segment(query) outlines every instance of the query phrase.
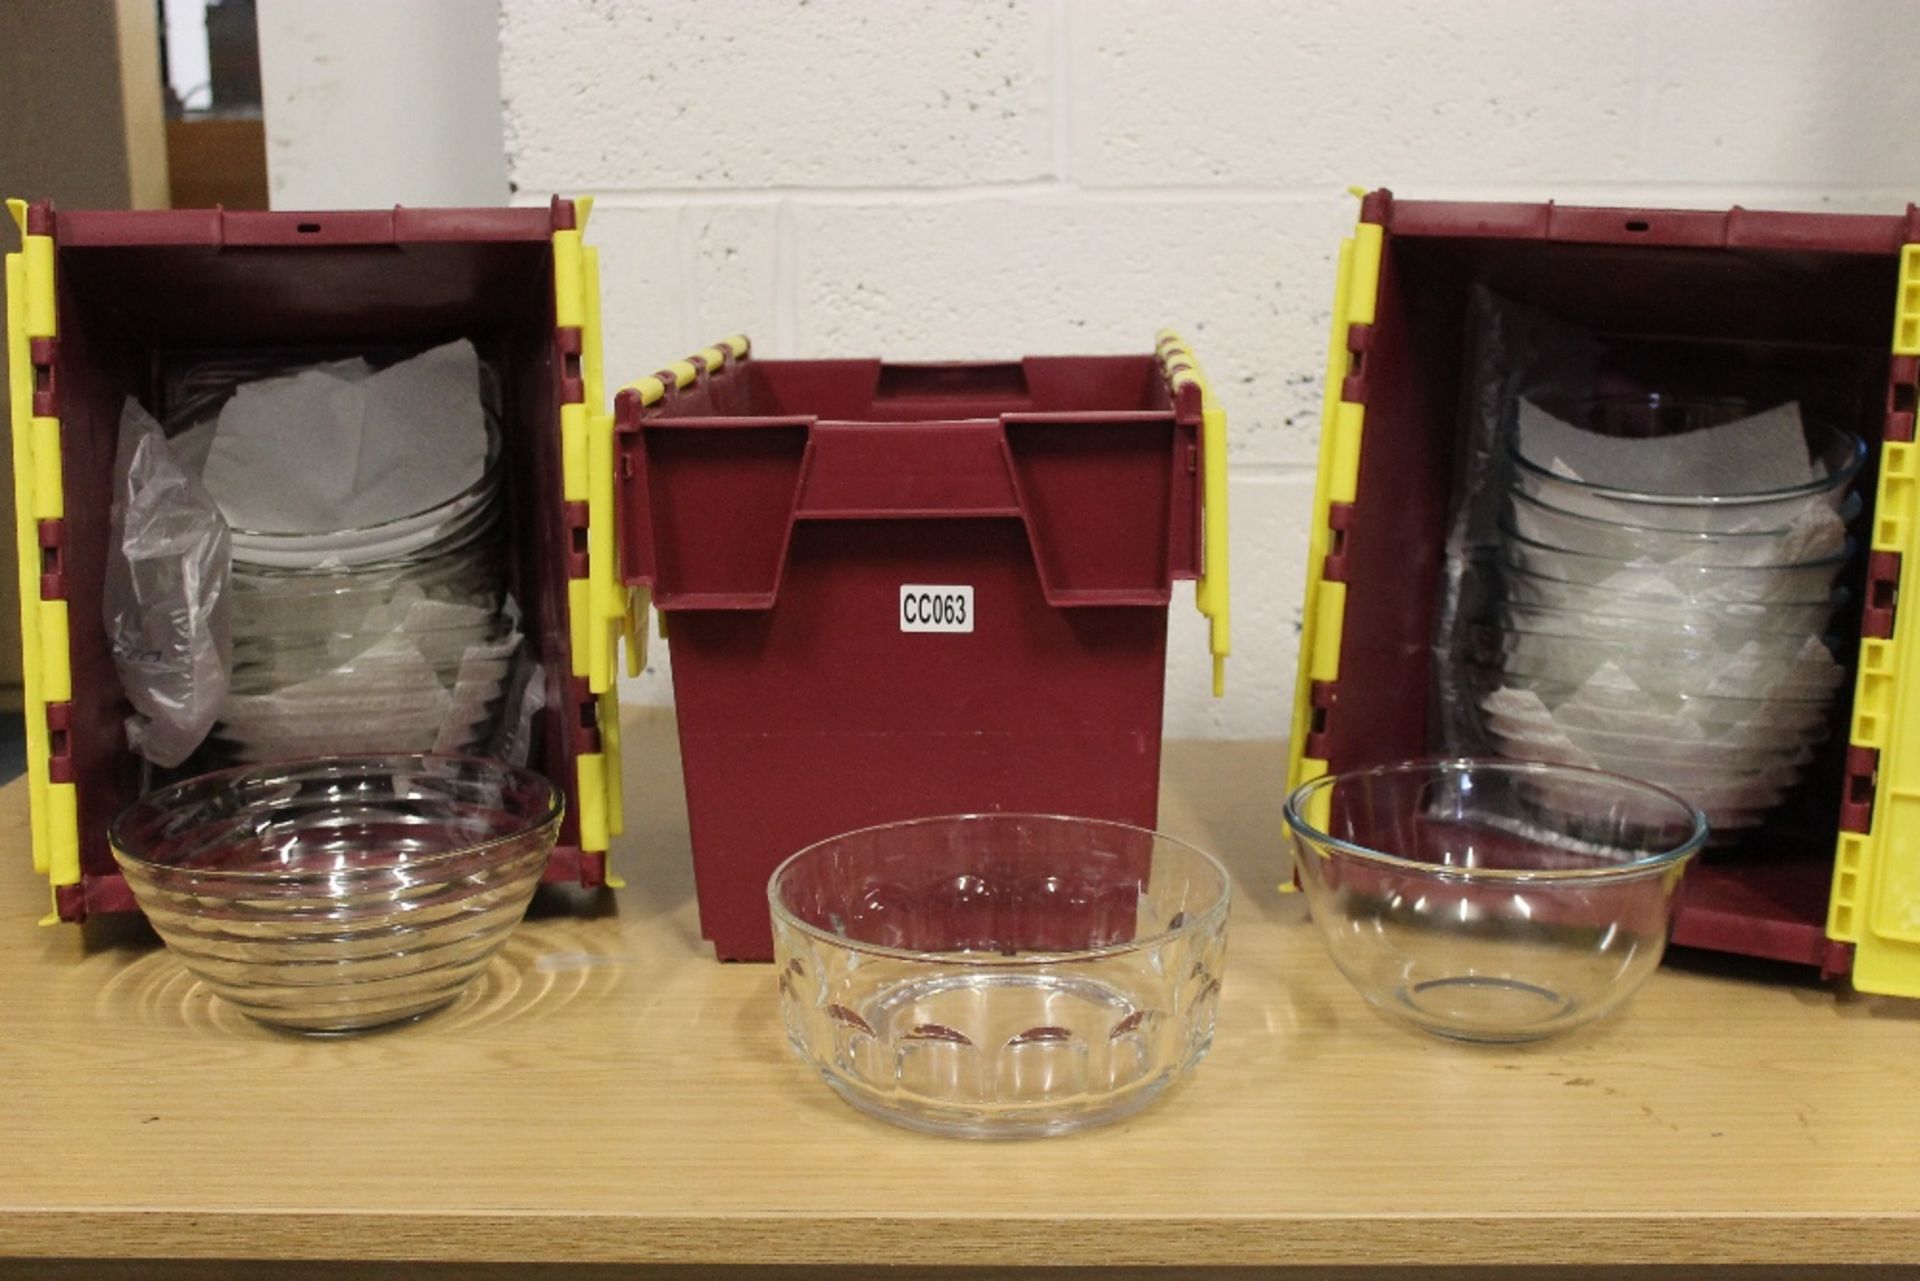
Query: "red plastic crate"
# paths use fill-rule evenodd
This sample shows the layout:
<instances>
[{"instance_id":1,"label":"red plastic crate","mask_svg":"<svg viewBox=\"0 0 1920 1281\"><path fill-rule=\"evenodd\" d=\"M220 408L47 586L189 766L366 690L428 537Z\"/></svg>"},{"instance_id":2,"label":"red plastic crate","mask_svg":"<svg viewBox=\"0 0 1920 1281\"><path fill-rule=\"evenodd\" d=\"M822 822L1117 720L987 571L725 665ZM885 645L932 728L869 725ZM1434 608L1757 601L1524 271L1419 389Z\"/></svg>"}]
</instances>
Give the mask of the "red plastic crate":
<instances>
[{"instance_id":1,"label":"red plastic crate","mask_svg":"<svg viewBox=\"0 0 1920 1281\"><path fill-rule=\"evenodd\" d=\"M624 580L651 589L670 647L702 928L722 960L772 957L766 882L779 861L809 843L867 825L919 816L986 811L1065 813L1153 826L1157 807L1167 615L1173 581L1202 576L1205 386L1176 342L1141 356L1037 358L1002 364L889 364L874 360L755 360L740 340L621 392L615 403L619 529ZM1203 598L1225 602L1224 547L1214 546ZM942 630L917 630L923 605L935 605ZM1215 647L1224 652L1224 608Z\"/></svg>"},{"instance_id":2,"label":"red plastic crate","mask_svg":"<svg viewBox=\"0 0 1920 1281\"><path fill-rule=\"evenodd\" d=\"M36 861L47 864L59 917L75 922L94 912L134 910L106 844L106 826L141 786L141 762L127 749L123 723L128 711L101 623L114 454L122 403L129 394L158 407L170 368L207 355L274 349L315 355L417 350L458 337L469 337L501 376L505 401L510 582L548 681L531 763L566 790L569 812L547 876L594 886L605 882L607 797L598 796L607 754L600 726L610 704L576 673L568 583L586 572L573 552L578 523L563 500L565 423L585 411L597 351L590 263L577 243L583 209L558 198L545 208L280 212L55 210L49 202L17 210L27 246L8 261L12 321L30 395L14 402L16 458L34 455L33 508L58 512L23 533L22 588L30 614L52 612L59 625L23 628L42 680L28 692Z\"/></svg>"},{"instance_id":3,"label":"red plastic crate","mask_svg":"<svg viewBox=\"0 0 1920 1281\"><path fill-rule=\"evenodd\" d=\"M1641 373L1687 373L1696 352L1712 351L1723 365L1743 364L1757 387L1801 400L1815 414L1860 432L1875 449L1857 488L1872 500L1883 445L1912 439L1917 362L1888 351L1920 215L1872 216L1405 201L1379 190L1363 200L1359 230L1342 253L1290 767L1291 782L1427 753L1436 746L1429 657L1455 466L1468 289L1479 284L1593 330L1642 362ZM1696 860L1681 891L1673 938L1677 944L1795 962L1842 974L1853 964L1853 946L1830 928L1836 842L1870 829L1876 784L1873 753L1849 750L1847 727L1838 720L1823 761L1756 843ZM1892 636L1900 555L1863 549L1848 585L1861 608L1835 624L1853 639Z\"/></svg>"}]
</instances>

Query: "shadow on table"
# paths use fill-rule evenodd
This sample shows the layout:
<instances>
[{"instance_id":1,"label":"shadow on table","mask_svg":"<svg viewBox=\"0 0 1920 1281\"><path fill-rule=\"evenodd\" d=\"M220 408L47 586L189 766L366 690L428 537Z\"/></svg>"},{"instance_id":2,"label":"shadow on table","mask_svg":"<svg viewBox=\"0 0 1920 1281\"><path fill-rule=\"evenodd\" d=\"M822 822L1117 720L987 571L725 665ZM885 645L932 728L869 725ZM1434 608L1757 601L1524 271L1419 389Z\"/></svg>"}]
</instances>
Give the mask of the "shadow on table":
<instances>
[{"instance_id":1,"label":"shadow on table","mask_svg":"<svg viewBox=\"0 0 1920 1281\"><path fill-rule=\"evenodd\" d=\"M594 998L616 983L632 958L623 953L618 933L592 925L593 914L613 915L613 908L589 907L587 916L548 906L529 913L529 924L512 933L480 974L450 1005L410 1020L345 1035L358 1039L385 1036L420 1023L444 1033L550 1017L577 1001ZM299 1038L312 1035L277 1029L255 1022L218 996L157 942L146 953L122 965L99 988L94 1007L101 1020L120 1023L130 1019L149 1027L213 1030L223 1034Z\"/></svg>"}]
</instances>

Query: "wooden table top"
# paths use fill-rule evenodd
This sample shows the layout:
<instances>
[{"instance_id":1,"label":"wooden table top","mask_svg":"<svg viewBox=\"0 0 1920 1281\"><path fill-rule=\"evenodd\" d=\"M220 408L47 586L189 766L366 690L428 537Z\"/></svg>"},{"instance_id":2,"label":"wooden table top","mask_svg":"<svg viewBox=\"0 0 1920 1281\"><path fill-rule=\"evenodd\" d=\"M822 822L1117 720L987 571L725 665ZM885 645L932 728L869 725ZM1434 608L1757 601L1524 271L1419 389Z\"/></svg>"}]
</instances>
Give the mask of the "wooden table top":
<instances>
[{"instance_id":1,"label":"wooden table top","mask_svg":"<svg viewBox=\"0 0 1920 1281\"><path fill-rule=\"evenodd\" d=\"M1218 1039L1199 1072L1130 1121L1070 1138L984 1144L909 1134L856 1114L810 1075L783 1044L770 966L718 965L699 938L671 718L653 712L629 717L628 832L615 851L629 889L539 905L474 990L438 1017L358 1039L308 1039L262 1029L221 1005L141 929L37 928L46 900L25 856L25 787L0 789L0 821L18 834L0 871L0 1098L0 1255L790 1264L1414 1265L1870 1262L1920 1261L1920 1007L1719 967L1664 968L1620 1015L1560 1040L1520 1049L1459 1046L1409 1032L1371 1013L1326 960L1298 896L1279 893L1281 750L1274 744L1169 744L1162 826L1222 854L1238 881Z\"/></svg>"}]
</instances>

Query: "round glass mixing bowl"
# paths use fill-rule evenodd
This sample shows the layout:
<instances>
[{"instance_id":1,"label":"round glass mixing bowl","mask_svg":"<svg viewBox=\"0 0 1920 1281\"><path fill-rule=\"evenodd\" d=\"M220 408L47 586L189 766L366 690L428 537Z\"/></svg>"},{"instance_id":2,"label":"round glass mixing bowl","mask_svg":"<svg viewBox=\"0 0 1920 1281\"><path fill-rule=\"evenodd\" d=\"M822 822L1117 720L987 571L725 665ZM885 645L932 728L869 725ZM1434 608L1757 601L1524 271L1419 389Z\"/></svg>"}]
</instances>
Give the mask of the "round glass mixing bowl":
<instances>
[{"instance_id":1,"label":"round glass mixing bowl","mask_svg":"<svg viewBox=\"0 0 1920 1281\"><path fill-rule=\"evenodd\" d=\"M1561 1032L1607 1014L1638 988L1657 966L1668 938L1673 896L1687 862L1707 838L1706 820L1692 805L1651 784L1583 768L1510 761L1448 760L1401 763L1314 779L1295 790L1284 805L1299 877L1309 899L1313 920L1335 964L1369 1002L1393 1018L1443 1036L1476 1041L1526 1041Z\"/></svg>"},{"instance_id":2,"label":"round glass mixing bowl","mask_svg":"<svg viewBox=\"0 0 1920 1281\"><path fill-rule=\"evenodd\" d=\"M1508 442L1514 490L1566 512L1638 527L1701 533L1725 533L1782 528L1802 517L1816 504L1844 514L1850 489L1867 459L1867 446L1859 436L1816 419L1803 423L1810 476L1805 481L1775 489L1698 492L1663 488L1660 493L1608 484L1596 477L1579 479L1555 473L1548 457L1529 457L1517 434ZM1595 396L1544 402L1541 407L1558 419L1595 435L1625 439L1674 437L1739 421L1756 408L1739 400L1646 393Z\"/></svg>"}]
</instances>

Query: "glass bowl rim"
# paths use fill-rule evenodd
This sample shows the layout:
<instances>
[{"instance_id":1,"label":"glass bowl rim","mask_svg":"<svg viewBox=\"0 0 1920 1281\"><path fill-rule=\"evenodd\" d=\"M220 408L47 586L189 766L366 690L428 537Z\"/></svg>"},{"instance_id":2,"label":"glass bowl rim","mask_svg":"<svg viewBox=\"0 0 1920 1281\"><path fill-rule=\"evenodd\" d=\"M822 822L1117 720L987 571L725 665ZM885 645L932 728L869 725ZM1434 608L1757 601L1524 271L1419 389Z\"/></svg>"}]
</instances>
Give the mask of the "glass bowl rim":
<instances>
[{"instance_id":1,"label":"glass bowl rim","mask_svg":"<svg viewBox=\"0 0 1920 1281\"><path fill-rule=\"evenodd\" d=\"M1566 509L1517 487L1512 487L1505 494L1510 502L1549 513L1551 518L1570 521L1581 527L1593 527L1638 538L1644 535L1654 536L1656 540L1688 543L1699 546L1739 545L1740 540L1778 539L1792 530L1786 526L1761 530L1690 530L1633 524ZM1864 509L1864 501L1858 492L1850 489L1840 508L1832 509L1844 526L1850 527Z\"/></svg>"},{"instance_id":2,"label":"glass bowl rim","mask_svg":"<svg viewBox=\"0 0 1920 1281\"><path fill-rule=\"evenodd\" d=\"M353 535L394 537L388 531L394 527L418 520L432 511L470 499L475 500L470 506L443 522L448 523L462 519L494 504L501 495L505 469L499 455L491 453L483 464L482 474L461 491L426 508L366 525L314 531L261 531L232 527L230 531L251 543L259 543L255 550L285 552L287 547L274 547L274 542L289 543L304 539ZM425 527L432 528L431 521Z\"/></svg>"},{"instance_id":3,"label":"glass bowl rim","mask_svg":"<svg viewBox=\"0 0 1920 1281\"><path fill-rule=\"evenodd\" d=\"M1690 574L1694 581L1704 581L1721 576L1760 573L1782 576L1786 572L1806 570L1827 570L1837 575L1851 560L1858 549L1858 540L1850 534L1839 552L1806 561L1753 565L1690 564L1663 562L1644 564L1615 556L1556 547L1524 536L1503 515L1499 523L1499 530L1503 544L1519 546L1530 551L1541 552L1609 565L1621 570L1666 574Z\"/></svg>"},{"instance_id":4,"label":"glass bowl rim","mask_svg":"<svg viewBox=\"0 0 1920 1281\"><path fill-rule=\"evenodd\" d=\"M1834 696L1830 692L1815 699L1794 699L1771 695L1764 697L1748 697L1737 695L1694 693L1657 694L1657 697L1685 706L1689 704L1706 709L1727 708L1728 712L1744 720L1749 719L1766 708L1784 703L1811 706L1829 704ZM1545 676L1467 660L1461 664L1461 668L1486 676L1505 678L1515 676L1545 685L1575 690L1586 682ZM1521 686L1533 691L1537 686Z\"/></svg>"},{"instance_id":5,"label":"glass bowl rim","mask_svg":"<svg viewBox=\"0 0 1920 1281\"><path fill-rule=\"evenodd\" d=\"M1300 839L1330 846L1342 853L1375 864L1447 880L1511 883L1524 882L1586 882L1637 879L1670 866L1680 866L1702 848L1708 836L1708 820L1700 809L1668 789L1627 776L1588 767L1486 757L1413 758L1315 777L1293 788L1282 809L1289 830ZM1305 817L1304 808L1314 795L1340 782L1393 775L1436 774L1464 774L1470 771L1597 780L1619 791L1636 793L1670 805L1692 817L1691 835L1673 847L1604 868L1521 868L1449 867L1411 859L1351 842L1320 829Z\"/></svg>"},{"instance_id":6,"label":"glass bowl rim","mask_svg":"<svg viewBox=\"0 0 1920 1281\"><path fill-rule=\"evenodd\" d=\"M284 884L369 877L430 868L497 849L561 822L565 812L565 797L561 789L537 771L488 758L458 753L346 753L311 756L266 764L243 764L182 779L138 798L119 812L108 825L108 845L114 858L162 875L187 876L237 884ZM389 763L388 773L397 762L439 762L481 766L504 775L523 775L543 787L548 801L542 816L524 821L520 830L393 863L376 866L318 871L288 871L185 867L177 863L157 860L129 849L122 837L123 826L136 810L193 788L225 789L241 776L298 773L326 764Z\"/></svg>"},{"instance_id":7,"label":"glass bowl rim","mask_svg":"<svg viewBox=\"0 0 1920 1281\"><path fill-rule=\"evenodd\" d=\"M1866 439L1859 434L1816 417L1803 417L1803 426L1811 440L1817 432L1851 445L1846 462L1824 477L1791 486L1733 494L1657 494L1602 485L1595 482L1561 476L1522 454L1517 437L1509 433L1505 451L1514 465L1527 473L1580 492L1620 502L1694 509L1732 508L1823 495L1834 489L1849 487L1864 466L1870 449ZM1562 403L1586 404L1597 403L1646 404L1668 399L1657 393L1582 396ZM1725 398L1702 397L1672 397L1697 403L1734 403Z\"/></svg>"},{"instance_id":8,"label":"glass bowl rim","mask_svg":"<svg viewBox=\"0 0 1920 1281\"><path fill-rule=\"evenodd\" d=\"M1657 634L1718 639L1738 636L1817 639L1826 644L1830 652L1845 647L1842 634L1827 627L1817 630L1794 629L1780 630L1747 625L1738 621L1699 621L1686 606L1671 612L1687 615L1675 620L1646 616L1609 614L1597 609L1581 609L1543 604L1506 597L1494 606L1495 624L1504 631L1535 635L1588 639L1587 635L1545 631L1508 622L1507 612L1524 617L1547 615L1549 621L1560 618L1599 619L1598 629L1618 624ZM1665 598L1649 597L1646 601L1657 602Z\"/></svg>"},{"instance_id":9,"label":"glass bowl rim","mask_svg":"<svg viewBox=\"0 0 1920 1281\"><path fill-rule=\"evenodd\" d=\"M1510 586L1518 575L1523 586L1530 583L1550 584L1551 589L1572 588L1576 593L1589 591L1645 604L1665 604L1693 609L1769 612L1775 607L1809 609L1822 607L1834 610L1845 608L1852 602L1853 594L1846 584L1836 581L1823 600L1793 600L1760 602L1725 600L1711 597L1663 596L1647 596L1630 590L1555 578L1535 570L1524 569L1503 559L1494 566L1503 586ZM1580 612L1606 613L1598 609ZM1557 606L1541 606L1545 608L1561 608Z\"/></svg>"},{"instance_id":10,"label":"glass bowl rim","mask_svg":"<svg viewBox=\"0 0 1920 1281\"><path fill-rule=\"evenodd\" d=\"M984 969L1014 969L1082 962L1150 950L1178 938L1198 933L1224 918L1231 903L1233 880L1226 867L1216 856L1181 838L1125 822L1054 813L1015 811L977 811L920 817L866 825L810 843L782 860L767 879L767 898L774 919L821 944L867 956L920 964L962 965ZM789 867L826 847L848 839L912 827L965 824L982 820L1023 820L1054 824L1065 823L1139 835L1172 845L1193 856L1217 875L1220 889L1216 900L1201 911L1184 914L1179 926L1114 944L1064 951L1025 951L1015 955L969 951L935 952L860 941L804 921L781 901L779 883Z\"/></svg>"}]
</instances>

